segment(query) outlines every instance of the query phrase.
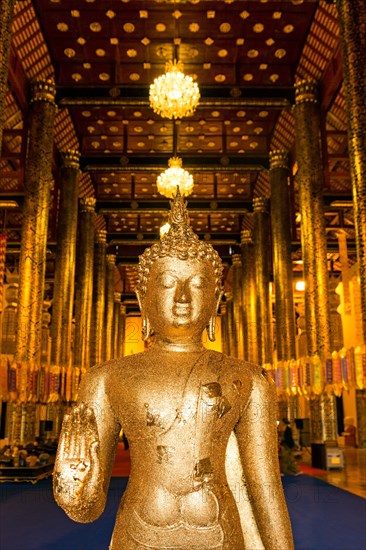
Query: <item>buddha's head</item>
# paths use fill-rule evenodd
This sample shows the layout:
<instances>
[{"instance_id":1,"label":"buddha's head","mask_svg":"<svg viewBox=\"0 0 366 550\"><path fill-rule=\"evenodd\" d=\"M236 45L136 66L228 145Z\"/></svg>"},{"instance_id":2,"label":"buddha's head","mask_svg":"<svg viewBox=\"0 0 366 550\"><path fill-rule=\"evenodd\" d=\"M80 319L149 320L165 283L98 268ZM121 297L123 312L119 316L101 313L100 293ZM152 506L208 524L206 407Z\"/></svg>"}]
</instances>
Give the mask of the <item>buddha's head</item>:
<instances>
[{"instance_id":1,"label":"buddha's head","mask_svg":"<svg viewBox=\"0 0 366 550\"><path fill-rule=\"evenodd\" d=\"M135 290L138 298L143 320L143 336L146 340L151 334L155 334L161 338L179 342L199 339L205 327L207 329L209 340L214 341L214 330L217 311L222 294L222 265L220 257L210 244L204 241L200 241L190 226L186 205L178 190L172 203L169 219L170 229L152 248L147 248L139 258L137 286Z\"/></svg>"}]
</instances>

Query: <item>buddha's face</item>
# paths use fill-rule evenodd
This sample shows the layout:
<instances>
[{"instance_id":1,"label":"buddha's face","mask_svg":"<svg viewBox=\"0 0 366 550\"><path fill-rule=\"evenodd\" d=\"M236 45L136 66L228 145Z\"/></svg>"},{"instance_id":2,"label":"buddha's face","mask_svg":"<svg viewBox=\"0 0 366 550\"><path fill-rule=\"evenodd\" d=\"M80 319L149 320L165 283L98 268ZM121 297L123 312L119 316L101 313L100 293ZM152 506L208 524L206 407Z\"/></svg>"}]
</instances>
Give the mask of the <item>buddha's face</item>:
<instances>
[{"instance_id":1,"label":"buddha's face","mask_svg":"<svg viewBox=\"0 0 366 550\"><path fill-rule=\"evenodd\" d=\"M146 295L143 301L144 314L148 317L156 335L161 338L181 342L201 338L201 334L212 316L216 315L218 299L215 295L215 274L212 265L208 262L195 259L187 260L181 260L176 258L166 257L157 260L153 265L150 271Z\"/></svg>"}]
</instances>

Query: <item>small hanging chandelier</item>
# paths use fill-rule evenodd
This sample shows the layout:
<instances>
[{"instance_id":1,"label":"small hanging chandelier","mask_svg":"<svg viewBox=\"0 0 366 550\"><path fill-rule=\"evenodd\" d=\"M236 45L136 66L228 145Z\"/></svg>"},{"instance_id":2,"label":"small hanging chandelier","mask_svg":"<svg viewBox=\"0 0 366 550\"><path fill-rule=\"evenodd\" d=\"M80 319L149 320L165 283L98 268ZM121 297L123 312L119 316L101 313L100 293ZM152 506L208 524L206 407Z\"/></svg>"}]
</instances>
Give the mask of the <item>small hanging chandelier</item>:
<instances>
[{"instance_id":1,"label":"small hanging chandelier","mask_svg":"<svg viewBox=\"0 0 366 550\"><path fill-rule=\"evenodd\" d=\"M169 222L167 222L161 226L159 231L160 235L160 238L162 238L165 234L169 232L171 226L170 226Z\"/></svg>"},{"instance_id":2,"label":"small hanging chandelier","mask_svg":"<svg viewBox=\"0 0 366 550\"><path fill-rule=\"evenodd\" d=\"M150 105L154 112L165 118L172 119L181 119L182 117L189 116L193 114L198 104L200 96L198 85L193 80L190 76L184 75L183 70L183 63L175 60L167 62L165 67L166 73L155 79L150 86L149 95Z\"/></svg>"},{"instance_id":3,"label":"small hanging chandelier","mask_svg":"<svg viewBox=\"0 0 366 550\"><path fill-rule=\"evenodd\" d=\"M182 196L187 196L192 192L194 184L192 175L182 168L182 159L178 157L171 157L168 162L169 168L160 174L157 179L157 188L159 193L171 199L175 193L178 185Z\"/></svg>"}]
</instances>

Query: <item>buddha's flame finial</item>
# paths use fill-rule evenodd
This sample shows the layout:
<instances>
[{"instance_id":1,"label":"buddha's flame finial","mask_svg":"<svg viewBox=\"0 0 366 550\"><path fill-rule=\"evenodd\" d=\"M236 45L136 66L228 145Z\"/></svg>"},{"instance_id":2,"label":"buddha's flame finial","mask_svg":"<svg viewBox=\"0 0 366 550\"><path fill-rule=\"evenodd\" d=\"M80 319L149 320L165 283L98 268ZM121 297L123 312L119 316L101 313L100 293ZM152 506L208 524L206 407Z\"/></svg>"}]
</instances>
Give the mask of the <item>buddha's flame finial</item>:
<instances>
[{"instance_id":1,"label":"buddha's flame finial","mask_svg":"<svg viewBox=\"0 0 366 550\"><path fill-rule=\"evenodd\" d=\"M171 210L169 214L169 222L171 226L177 229L180 226L189 226L189 217L187 209L187 202L183 200L183 198L180 192L179 186L178 184L175 196L173 196L173 200L170 203Z\"/></svg>"},{"instance_id":2,"label":"buddha's flame finial","mask_svg":"<svg viewBox=\"0 0 366 550\"><path fill-rule=\"evenodd\" d=\"M177 238L185 240L198 239L198 236L193 231L191 227L187 207L187 202L183 198L180 192L179 186L177 186L177 191L170 204L171 209L169 215L169 220L170 228L167 234L162 238Z\"/></svg>"}]
</instances>

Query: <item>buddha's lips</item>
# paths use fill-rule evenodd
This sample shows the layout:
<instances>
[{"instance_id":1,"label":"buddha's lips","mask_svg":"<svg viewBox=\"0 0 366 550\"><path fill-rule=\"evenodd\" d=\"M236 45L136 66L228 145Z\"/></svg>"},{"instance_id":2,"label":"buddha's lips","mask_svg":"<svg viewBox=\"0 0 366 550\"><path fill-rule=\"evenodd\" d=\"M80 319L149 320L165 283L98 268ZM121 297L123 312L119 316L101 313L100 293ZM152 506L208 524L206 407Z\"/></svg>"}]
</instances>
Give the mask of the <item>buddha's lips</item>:
<instances>
[{"instance_id":1,"label":"buddha's lips","mask_svg":"<svg viewBox=\"0 0 366 550\"><path fill-rule=\"evenodd\" d=\"M176 304L173 308L173 314L177 316L188 316L191 312L191 308L190 304Z\"/></svg>"}]
</instances>

